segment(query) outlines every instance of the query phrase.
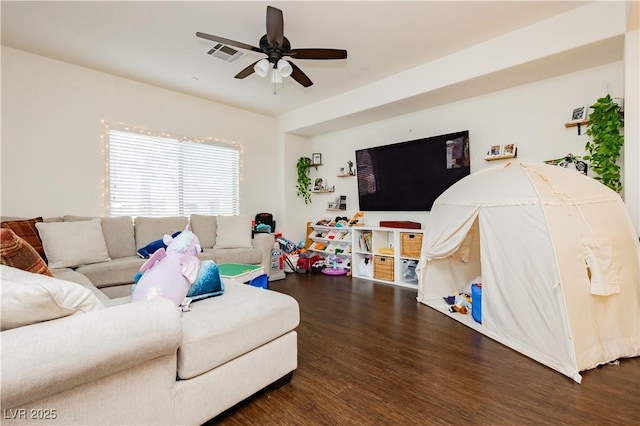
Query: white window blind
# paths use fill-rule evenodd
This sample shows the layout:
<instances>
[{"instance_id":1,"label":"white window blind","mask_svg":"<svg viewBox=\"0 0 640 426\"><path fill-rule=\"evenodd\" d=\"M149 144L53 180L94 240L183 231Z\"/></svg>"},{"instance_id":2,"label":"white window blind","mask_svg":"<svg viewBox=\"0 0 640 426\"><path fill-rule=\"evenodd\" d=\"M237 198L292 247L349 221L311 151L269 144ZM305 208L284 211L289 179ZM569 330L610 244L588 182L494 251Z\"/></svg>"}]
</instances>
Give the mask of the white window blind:
<instances>
[{"instance_id":1,"label":"white window blind","mask_svg":"<svg viewBox=\"0 0 640 426\"><path fill-rule=\"evenodd\" d=\"M148 216L155 217L196 214L237 215L239 208L239 147L200 143L173 138L152 136L142 133L109 128L107 132L108 142L108 168L110 212L112 216Z\"/></svg>"}]
</instances>

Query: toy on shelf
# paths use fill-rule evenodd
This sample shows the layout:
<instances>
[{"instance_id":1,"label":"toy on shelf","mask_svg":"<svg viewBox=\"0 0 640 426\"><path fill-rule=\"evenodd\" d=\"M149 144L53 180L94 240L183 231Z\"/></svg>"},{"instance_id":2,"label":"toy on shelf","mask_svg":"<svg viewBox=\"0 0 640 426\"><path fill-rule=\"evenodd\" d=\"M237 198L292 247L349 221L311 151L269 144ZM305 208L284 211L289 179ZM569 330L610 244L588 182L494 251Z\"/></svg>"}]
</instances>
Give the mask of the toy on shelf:
<instances>
[{"instance_id":1,"label":"toy on shelf","mask_svg":"<svg viewBox=\"0 0 640 426\"><path fill-rule=\"evenodd\" d=\"M324 250L325 250L327 246L324 244L320 242L315 242L314 245L314 249L323 251Z\"/></svg>"},{"instance_id":2,"label":"toy on shelf","mask_svg":"<svg viewBox=\"0 0 640 426\"><path fill-rule=\"evenodd\" d=\"M358 224L360 217L361 219L364 215L365 214L361 211L359 211L354 214L354 216L349 220L349 224L350 226L354 226L357 224Z\"/></svg>"}]
</instances>

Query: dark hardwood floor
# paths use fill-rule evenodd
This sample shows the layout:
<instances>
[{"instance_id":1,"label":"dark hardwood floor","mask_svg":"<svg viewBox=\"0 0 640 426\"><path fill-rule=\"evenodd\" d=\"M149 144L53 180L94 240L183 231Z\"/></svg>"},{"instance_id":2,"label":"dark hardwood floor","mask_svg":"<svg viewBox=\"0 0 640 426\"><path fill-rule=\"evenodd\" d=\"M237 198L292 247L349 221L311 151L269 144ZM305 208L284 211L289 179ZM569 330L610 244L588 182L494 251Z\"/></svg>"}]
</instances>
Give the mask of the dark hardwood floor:
<instances>
[{"instance_id":1,"label":"dark hardwood floor","mask_svg":"<svg viewBox=\"0 0 640 426\"><path fill-rule=\"evenodd\" d=\"M321 425L361 424L366 425L444 425L463 424L486 425L640 425L640 358L624 359L617 365L609 365L583 372L582 385L488 338L416 301L416 290L395 287L347 277L331 277L313 272L309 274L289 274L286 279L269 283L270 289L291 295L300 303L301 319L298 332L299 365L290 383L278 388L263 391L212 420L209 424L232 425L264 424Z\"/></svg>"}]
</instances>

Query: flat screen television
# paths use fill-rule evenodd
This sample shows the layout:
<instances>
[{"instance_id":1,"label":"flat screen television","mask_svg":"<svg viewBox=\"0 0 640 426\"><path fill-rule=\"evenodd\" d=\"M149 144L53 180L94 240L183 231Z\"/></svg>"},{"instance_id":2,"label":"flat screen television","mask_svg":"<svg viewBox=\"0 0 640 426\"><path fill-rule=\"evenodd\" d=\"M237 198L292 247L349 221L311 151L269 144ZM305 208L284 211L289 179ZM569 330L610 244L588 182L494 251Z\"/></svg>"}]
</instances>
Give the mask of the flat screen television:
<instances>
[{"instance_id":1,"label":"flat screen television","mask_svg":"<svg viewBox=\"0 0 640 426\"><path fill-rule=\"evenodd\" d=\"M356 163L359 203L360 210L367 211L429 211L437 197L457 181L470 174L469 135L468 130L454 133L369 148L356 150Z\"/></svg>"}]
</instances>

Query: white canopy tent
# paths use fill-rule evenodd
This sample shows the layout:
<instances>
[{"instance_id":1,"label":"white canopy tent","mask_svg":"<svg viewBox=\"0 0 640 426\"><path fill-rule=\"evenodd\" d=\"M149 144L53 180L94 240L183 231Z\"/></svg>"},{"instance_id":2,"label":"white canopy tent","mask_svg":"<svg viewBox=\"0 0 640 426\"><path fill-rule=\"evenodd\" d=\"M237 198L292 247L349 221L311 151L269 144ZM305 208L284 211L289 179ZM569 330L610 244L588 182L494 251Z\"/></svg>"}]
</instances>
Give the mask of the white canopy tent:
<instances>
[{"instance_id":1,"label":"white canopy tent","mask_svg":"<svg viewBox=\"0 0 640 426\"><path fill-rule=\"evenodd\" d=\"M640 251L637 236L620 196L597 181L571 170L543 164L509 163L474 173L453 185L435 201L424 236L420 262L417 267L419 282L418 301L449 315L482 333L566 375L580 384L580 372L620 358L640 355ZM449 312L444 297L464 290L478 275L482 278L482 324L475 322L470 315Z\"/></svg>"}]
</instances>

